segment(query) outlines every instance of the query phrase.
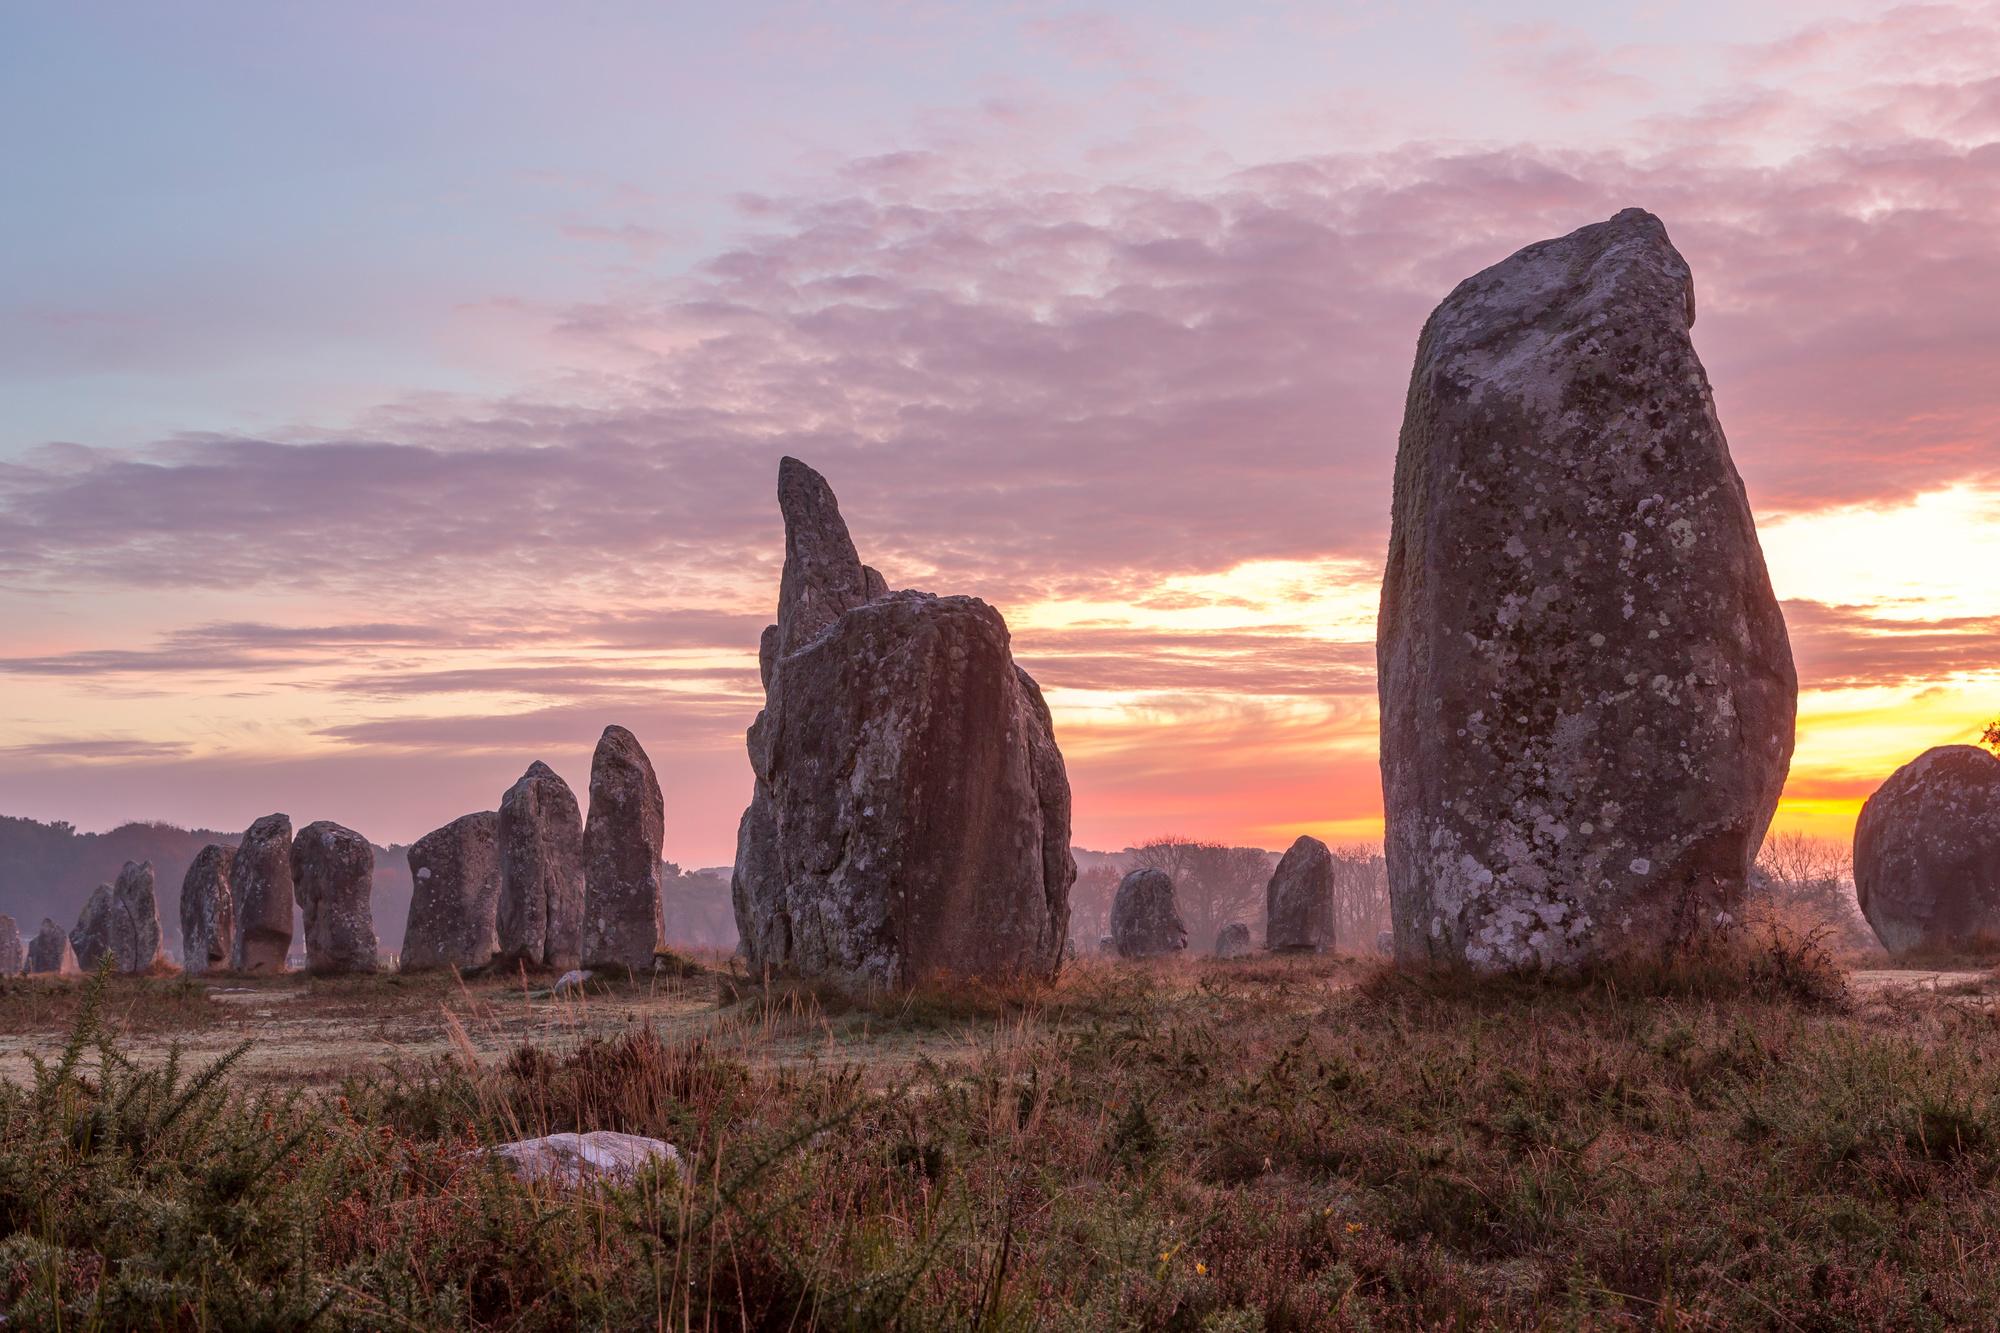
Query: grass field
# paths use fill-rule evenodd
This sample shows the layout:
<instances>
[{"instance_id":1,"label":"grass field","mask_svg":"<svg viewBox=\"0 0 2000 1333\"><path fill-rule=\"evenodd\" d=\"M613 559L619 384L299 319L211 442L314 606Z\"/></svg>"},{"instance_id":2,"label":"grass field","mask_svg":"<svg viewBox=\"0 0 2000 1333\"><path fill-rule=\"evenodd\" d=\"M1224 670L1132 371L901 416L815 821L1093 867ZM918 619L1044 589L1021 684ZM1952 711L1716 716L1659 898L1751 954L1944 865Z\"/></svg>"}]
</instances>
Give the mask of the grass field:
<instances>
[{"instance_id":1,"label":"grass field","mask_svg":"<svg viewBox=\"0 0 2000 1333\"><path fill-rule=\"evenodd\" d=\"M1844 972L1796 941L1743 937L1682 957L1559 983L1405 974L1350 959L1076 965L1054 987L942 987L899 998L731 978L723 971L560 1001L520 979L154 979L0 983L0 1290L11 1327L648 1328L1252 1329L1557 1327L1984 1328L2000 1326L2000 1006L1990 973ZM513 1137L599 1127L669 1139L691 1165L620 1189L524 1187L476 1151Z\"/></svg>"}]
</instances>

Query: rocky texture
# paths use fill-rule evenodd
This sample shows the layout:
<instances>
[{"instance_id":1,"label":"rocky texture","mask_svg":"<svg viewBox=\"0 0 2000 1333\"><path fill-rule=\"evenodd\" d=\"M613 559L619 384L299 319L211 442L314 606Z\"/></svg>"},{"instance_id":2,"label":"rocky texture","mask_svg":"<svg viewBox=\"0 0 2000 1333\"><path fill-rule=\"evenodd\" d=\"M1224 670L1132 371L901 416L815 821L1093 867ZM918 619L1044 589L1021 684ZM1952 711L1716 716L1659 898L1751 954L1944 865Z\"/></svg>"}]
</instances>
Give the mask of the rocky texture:
<instances>
[{"instance_id":1,"label":"rocky texture","mask_svg":"<svg viewBox=\"0 0 2000 1333\"><path fill-rule=\"evenodd\" d=\"M1173 953L1186 948L1187 929L1179 914L1173 881L1164 871L1144 867L1125 874L1115 892L1110 915L1111 936L1116 953L1122 958L1143 958Z\"/></svg>"},{"instance_id":2,"label":"rocky texture","mask_svg":"<svg viewBox=\"0 0 2000 1333\"><path fill-rule=\"evenodd\" d=\"M504 961L554 969L574 968L580 960L585 890L583 819L568 783L539 760L503 796L497 817L501 884L497 913L498 951Z\"/></svg>"},{"instance_id":3,"label":"rocky texture","mask_svg":"<svg viewBox=\"0 0 2000 1333\"><path fill-rule=\"evenodd\" d=\"M815 471L788 457L780 466L779 501L787 535L777 623L766 631L759 651L767 702L747 737L756 785L740 826L733 896L743 952L749 964L905 987L933 974L1053 974L1062 958L1075 865L1069 852L1070 794L1048 711L1034 681L1013 663L1007 627L995 609L974 598L888 590L880 575L860 562L830 487Z\"/></svg>"},{"instance_id":4,"label":"rocky texture","mask_svg":"<svg viewBox=\"0 0 2000 1333\"><path fill-rule=\"evenodd\" d=\"M1854 876L1860 908L1883 945L1892 952L1949 951L2000 944L2000 759L1971 745L1935 747L1896 771L1863 805L1854 834Z\"/></svg>"},{"instance_id":5,"label":"rocky texture","mask_svg":"<svg viewBox=\"0 0 2000 1333\"><path fill-rule=\"evenodd\" d=\"M1301 835L1283 856L1267 886L1266 948L1281 952L1324 952L1334 946L1333 882L1334 864L1331 851L1318 839Z\"/></svg>"},{"instance_id":6,"label":"rocky texture","mask_svg":"<svg viewBox=\"0 0 2000 1333\"><path fill-rule=\"evenodd\" d=\"M22 972L25 961L25 949L17 924L11 915L0 914L0 976L13 976Z\"/></svg>"},{"instance_id":7,"label":"rocky texture","mask_svg":"<svg viewBox=\"0 0 2000 1333\"><path fill-rule=\"evenodd\" d=\"M251 973L285 972L292 938L295 905L291 864L292 826L286 814L271 814L256 820L240 841L230 870L234 927L230 962L233 970Z\"/></svg>"},{"instance_id":8,"label":"rocky texture","mask_svg":"<svg viewBox=\"0 0 2000 1333\"><path fill-rule=\"evenodd\" d=\"M290 867L298 904L302 913L307 969L314 974L331 975L374 972L379 968L378 941L372 918L373 849L363 835L331 821L317 821L300 830L291 847Z\"/></svg>"},{"instance_id":9,"label":"rocky texture","mask_svg":"<svg viewBox=\"0 0 2000 1333\"><path fill-rule=\"evenodd\" d=\"M45 918L38 933L28 945L26 959L26 973L33 974L72 976L81 974L82 970L69 937L53 919Z\"/></svg>"},{"instance_id":10,"label":"rocky texture","mask_svg":"<svg viewBox=\"0 0 2000 1333\"><path fill-rule=\"evenodd\" d=\"M129 974L148 972L162 959L162 934L158 917L154 870L150 862L125 862L114 885L100 885L94 890L69 938L78 962L85 971L93 971L108 953L114 958L116 971Z\"/></svg>"},{"instance_id":11,"label":"rocky texture","mask_svg":"<svg viewBox=\"0 0 2000 1333\"><path fill-rule=\"evenodd\" d=\"M597 1131L580 1134L567 1132L502 1145L486 1150L524 1180L571 1186L599 1182L618 1184L630 1183L646 1168L657 1163L681 1170L682 1160L675 1147L659 1139L608 1131Z\"/></svg>"},{"instance_id":12,"label":"rocky texture","mask_svg":"<svg viewBox=\"0 0 2000 1333\"><path fill-rule=\"evenodd\" d=\"M591 968L629 969L650 973L655 952L664 942L660 882L664 829L664 799L649 759L631 731L610 725L599 740L592 761L589 810L585 830L585 897L581 962Z\"/></svg>"},{"instance_id":13,"label":"rocky texture","mask_svg":"<svg viewBox=\"0 0 2000 1333\"><path fill-rule=\"evenodd\" d=\"M1675 941L1735 906L1789 768L1797 687L1785 627L1768 581L1750 512L1688 332L1695 314L1690 271L1654 216L1630 209L1607 222L1528 248L1462 283L1429 318L1419 343L1397 458L1391 540L1377 629L1387 855L1398 957L1497 969L1555 967Z\"/></svg>"},{"instance_id":14,"label":"rocky texture","mask_svg":"<svg viewBox=\"0 0 2000 1333\"><path fill-rule=\"evenodd\" d=\"M500 815L490 811L466 815L416 841L407 852L414 887L400 961L404 972L452 966L462 969L481 967L493 960L499 948L497 917L501 890Z\"/></svg>"},{"instance_id":15,"label":"rocky texture","mask_svg":"<svg viewBox=\"0 0 2000 1333\"><path fill-rule=\"evenodd\" d=\"M1232 959L1248 956L1252 951L1252 938L1249 926L1241 922L1232 922L1222 927L1217 935L1214 948L1215 956L1220 959Z\"/></svg>"},{"instance_id":16,"label":"rocky texture","mask_svg":"<svg viewBox=\"0 0 2000 1333\"><path fill-rule=\"evenodd\" d=\"M231 880L235 849L226 845L208 844L195 856L183 879L179 905L184 971L193 975L229 968L234 919Z\"/></svg>"}]
</instances>

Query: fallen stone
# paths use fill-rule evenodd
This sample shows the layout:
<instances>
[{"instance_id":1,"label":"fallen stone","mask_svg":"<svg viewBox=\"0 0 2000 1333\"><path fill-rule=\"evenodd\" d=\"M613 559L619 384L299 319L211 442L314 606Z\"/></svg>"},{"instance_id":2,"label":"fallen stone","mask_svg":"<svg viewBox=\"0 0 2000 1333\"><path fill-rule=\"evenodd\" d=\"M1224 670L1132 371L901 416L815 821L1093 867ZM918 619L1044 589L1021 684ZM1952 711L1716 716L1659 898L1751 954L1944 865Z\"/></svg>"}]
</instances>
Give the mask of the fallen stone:
<instances>
[{"instance_id":1,"label":"fallen stone","mask_svg":"<svg viewBox=\"0 0 2000 1333\"><path fill-rule=\"evenodd\" d=\"M1267 887L1266 948L1279 952L1325 952L1335 945L1333 898L1334 861L1331 851L1318 839L1301 835L1282 857Z\"/></svg>"},{"instance_id":2,"label":"fallen stone","mask_svg":"<svg viewBox=\"0 0 2000 1333\"><path fill-rule=\"evenodd\" d=\"M1417 352L1397 459L1391 539L1377 625L1387 860L1398 958L1497 970L1571 967L1596 958L1672 946L1736 909L1789 767L1797 686L1785 626L1767 576L1752 518L1688 332L1695 316L1691 274L1656 217L1637 209L1531 247L1463 282L1428 319Z\"/></svg>"},{"instance_id":3,"label":"fallen stone","mask_svg":"<svg viewBox=\"0 0 2000 1333\"><path fill-rule=\"evenodd\" d=\"M498 812L487 811L464 816L412 843L407 853L413 887L400 966L405 972L450 966L465 969L486 966L498 953L497 915L501 886Z\"/></svg>"},{"instance_id":4,"label":"fallen stone","mask_svg":"<svg viewBox=\"0 0 2000 1333\"><path fill-rule=\"evenodd\" d=\"M664 944L660 883L664 830L664 801L652 765L636 738L624 727L610 726L603 732L593 757L589 809L585 830L585 900L582 961L586 967L650 973L655 950Z\"/></svg>"},{"instance_id":5,"label":"fallen stone","mask_svg":"<svg viewBox=\"0 0 2000 1333\"><path fill-rule=\"evenodd\" d=\"M1249 926L1241 922L1233 922L1221 927L1215 942L1215 956L1220 959L1233 959L1248 956L1252 951L1252 938Z\"/></svg>"},{"instance_id":6,"label":"fallen stone","mask_svg":"<svg viewBox=\"0 0 2000 1333\"><path fill-rule=\"evenodd\" d=\"M486 1151L506 1164L521 1180L570 1187L594 1183L629 1184L647 1168L659 1163L670 1166L677 1172L683 1169L682 1159L673 1146L659 1139L607 1131L563 1133L496 1146Z\"/></svg>"},{"instance_id":7,"label":"fallen stone","mask_svg":"<svg viewBox=\"0 0 2000 1333\"><path fill-rule=\"evenodd\" d=\"M759 645L767 701L747 739L756 785L741 824L732 891L744 956L753 970L771 968L904 987L934 975L1051 975L1061 964L1075 867L1068 848L1071 795L1047 708L1034 681L1014 664L1006 625L995 609L974 598L889 590L881 576L860 562L829 485L812 469L789 457L780 464L779 497L787 540L777 619Z\"/></svg>"},{"instance_id":8,"label":"fallen stone","mask_svg":"<svg viewBox=\"0 0 2000 1333\"><path fill-rule=\"evenodd\" d=\"M184 970L191 976L229 968L234 919L231 880L235 848L220 844L209 844L196 854L183 879L179 906Z\"/></svg>"},{"instance_id":9,"label":"fallen stone","mask_svg":"<svg viewBox=\"0 0 2000 1333\"><path fill-rule=\"evenodd\" d=\"M256 820L240 841L232 864L230 877L235 934L232 942L231 966L234 971L250 973L277 973L285 971L292 938L295 903L291 868L292 826L286 814L272 814Z\"/></svg>"},{"instance_id":10,"label":"fallen stone","mask_svg":"<svg viewBox=\"0 0 2000 1333\"><path fill-rule=\"evenodd\" d=\"M497 818L501 884L497 918L498 948L502 961L549 968L574 968L581 958L585 886L583 818L571 789L549 766L537 760L503 796Z\"/></svg>"},{"instance_id":11,"label":"fallen stone","mask_svg":"<svg viewBox=\"0 0 2000 1333\"><path fill-rule=\"evenodd\" d=\"M373 849L362 834L331 821L317 821L300 830L291 848L291 873L303 921L307 971L319 975L371 973L379 969L379 945L372 918Z\"/></svg>"},{"instance_id":12,"label":"fallen stone","mask_svg":"<svg viewBox=\"0 0 2000 1333\"><path fill-rule=\"evenodd\" d=\"M38 933L27 947L26 970L28 974L70 976L82 975L82 970L69 937L55 921L46 917Z\"/></svg>"},{"instance_id":13,"label":"fallen stone","mask_svg":"<svg viewBox=\"0 0 2000 1333\"><path fill-rule=\"evenodd\" d=\"M1125 874L1115 891L1110 918L1113 946L1120 958L1148 958L1178 952L1186 947L1187 929L1178 911L1173 881L1163 870L1141 867Z\"/></svg>"},{"instance_id":14,"label":"fallen stone","mask_svg":"<svg viewBox=\"0 0 2000 1333\"><path fill-rule=\"evenodd\" d=\"M1859 906L1884 947L1895 953L1915 951L1954 952L2000 946L2000 758L1970 745L1935 747L1896 771L1863 805L1855 830L1853 867Z\"/></svg>"}]
</instances>

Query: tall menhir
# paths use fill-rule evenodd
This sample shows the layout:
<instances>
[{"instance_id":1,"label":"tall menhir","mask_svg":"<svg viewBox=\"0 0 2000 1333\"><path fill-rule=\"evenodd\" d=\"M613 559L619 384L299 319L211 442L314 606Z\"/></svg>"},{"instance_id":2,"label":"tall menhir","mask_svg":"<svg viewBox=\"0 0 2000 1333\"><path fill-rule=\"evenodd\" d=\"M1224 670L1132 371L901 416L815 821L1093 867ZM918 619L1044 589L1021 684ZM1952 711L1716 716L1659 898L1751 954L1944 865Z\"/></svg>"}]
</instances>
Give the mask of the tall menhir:
<instances>
[{"instance_id":1,"label":"tall menhir","mask_svg":"<svg viewBox=\"0 0 2000 1333\"><path fill-rule=\"evenodd\" d=\"M1500 969L1559 967L1676 942L1734 909L1780 793L1792 751L1797 686L1785 627L1765 570L1754 524L1689 333L1695 315L1691 273L1657 217L1637 209L1529 248L1461 283L1430 317L1420 339L1397 456L1391 538L1377 635L1387 853L1397 957Z\"/></svg>"}]
</instances>

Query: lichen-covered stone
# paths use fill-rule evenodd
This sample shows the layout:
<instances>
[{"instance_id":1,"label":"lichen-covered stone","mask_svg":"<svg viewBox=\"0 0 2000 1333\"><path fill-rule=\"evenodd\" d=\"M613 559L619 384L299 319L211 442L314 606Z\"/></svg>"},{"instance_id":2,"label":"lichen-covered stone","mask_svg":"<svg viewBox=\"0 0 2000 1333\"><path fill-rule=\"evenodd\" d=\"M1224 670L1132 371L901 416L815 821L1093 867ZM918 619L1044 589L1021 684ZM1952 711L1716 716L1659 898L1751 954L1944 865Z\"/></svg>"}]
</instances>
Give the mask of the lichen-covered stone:
<instances>
[{"instance_id":1,"label":"lichen-covered stone","mask_svg":"<svg viewBox=\"0 0 2000 1333\"><path fill-rule=\"evenodd\" d=\"M80 967L91 972L108 953L114 958L117 972L133 974L149 971L162 959L162 935L158 918L154 871L150 862L125 862L114 885L99 885L89 898L70 939Z\"/></svg>"},{"instance_id":2,"label":"lichen-covered stone","mask_svg":"<svg viewBox=\"0 0 2000 1333\"><path fill-rule=\"evenodd\" d=\"M1420 339L1397 457L1391 540L1377 632L1387 859L1398 957L1498 969L1556 967L1675 942L1736 906L1789 767L1797 687L1785 628L1766 573L1749 508L1688 332L1694 316L1691 273L1656 217L1636 209L1520 252L1462 283L1431 316Z\"/></svg>"},{"instance_id":3,"label":"lichen-covered stone","mask_svg":"<svg viewBox=\"0 0 2000 1333\"><path fill-rule=\"evenodd\" d=\"M13 976L22 972L25 961L25 947L15 919L6 914L0 914L0 976Z\"/></svg>"},{"instance_id":4,"label":"lichen-covered stone","mask_svg":"<svg viewBox=\"0 0 2000 1333\"><path fill-rule=\"evenodd\" d=\"M1860 908L1884 946L1895 953L1914 950L1949 951L2000 944L2000 758L1970 745L1935 747L1896 771L1862 806L1854 838L1854 876Z\"/></svg>"},{"instance_id":5,"label":"lichen-covered stone","mask_svg":"<svg viewBox=\"0 0 2000 1333\"><path fill-rule=\"evenodd\" d=\"M27 945L26 972L30 974L68 976L80 975L82 970L69 937L53 919L45 918L38 933Z\"/></svg>"},{"instance_id":6,"label":"lichen-covered stone","mask_svg":"<svg viewBox=\"0 0 2000 1333\"><path fill-rule=\"evenodd\" d=\"M421 838L407 850L413 888L401 959L404 972L452 966L462 969L481 967L493 960L499 948L497 922L501 883L498 812L487 811L463 816Z\"/></svg>"},{"instance_id":7,"label":"lichen-covered stone","mask_svg":"<svg viewBox=\"0 0 2000 1333\"><path fill-rule=\"evenodd\" d=\"M906 987L932 975L1052 975L1062 959L1075 866L1069 850L1070 798L1064 766L1039 689L1013 662L1007 628L996 610L976 598L889 591L880 575L860 562L828 483L809 467L789 457L780 466L779 499L787 540L777 620L759 646L767 701L748 737L755 786L740 827L732 897L748 964Z\"/></svg>"},{"instance_id":8,"label":"lichen-covered stone","mask_svg":"<svg viewBox=\"0 0 2000 1333\"><path fill-rule=\"evenodd\" d=\"M255 821L239 842L231 869L232 905L235 931L231 953L232 970L249 973L277 973L285 971L292 938L295 903L291 865L292 827L288 815L272 813Z\"/></svg>"},{"instance_id":9,"label":"lichen-covered stone","mask_svg":"<svg viewBox=\"0 0 2000 1333\"><path fill-rule=\"evenodd\" d=\"M331 821L317 821L300 830L291 847L291 874L302 918L308 972L321 975L372 973L379 968L379 945L372 918L373 849L362 834Z\"/></svg>"},{"instance_id":10,"label":"lichen-covered stone","mask_svg":"<svg viewBox=\"0 0 2000 1333\"><path fill-rule=\"evenodd\" d=\"M231 873L236 850L228 845L210 844L197 853L184 876L179 905L184 971L193 975L229 968L233 921Z\"/></svg>"},{"instance_id":11,"label":"lichen-covered stone","mask_svg":"<svg viewBox=\"0 0 2000 1333\"><path fill-rule=\"evenodd\" d=\"M1215 956L1220 959L1233 959L1248 956L1252 951L1252 936L1249 926L1242 922L1232 922L1224 926L1218 931L1214 948Z\"/></svg>"},{"instance_id":12,"label":"lichen-covered stone","mask_svg":"<svg viewBox=\"0 0 2000 1333\"><path fill-rule=\"evenodd\" d=\"M1116 953L1123 958L1148 958L1185 950L1188 931L1179 913L1173 880L1162 870L1143 867L1127 873L1116 888L1110 915L1111 936Z\"/></svg>"},{"instance_id":13,"label":"lichen-covered stone","mask_svg":"<svg viewBox=\"0 0 2000 1333\"><path fill-rule=\"evenodd\" d=\"M503 796L497 816L501 883L497 921L500 960L553 969L572 969L580 962L585 890L583 819L569 784L539 760Z\"/></svg>"},{"instance_id":14,"label":"lichen-covered stone","mask_svg":"<svg viewBox=\"0 0 2000 1333\"><path fill-rule=\"evenodd\" d=\"M656 950L664 944L660 883L664 830L664 800L650 760L632 733L621 726L607 726L593 754L589 808L585 829L585 893L582 953L583 966L600 969L629 969L649 975Z\"/></svg>"},{"instance_id":15,"label":"lichen-covered stone","mask_svg":"<svg viewBox=\"0 0 2000 1333\"><path fill-rule=\"evenodd\" d=\"M1333 879L1334 863L1331 851L1317 838L1301 835L1283 855L1267 886L1266 948L1280 952L1323 952L1334 947Z\"/></svg>"}]
</instances>

